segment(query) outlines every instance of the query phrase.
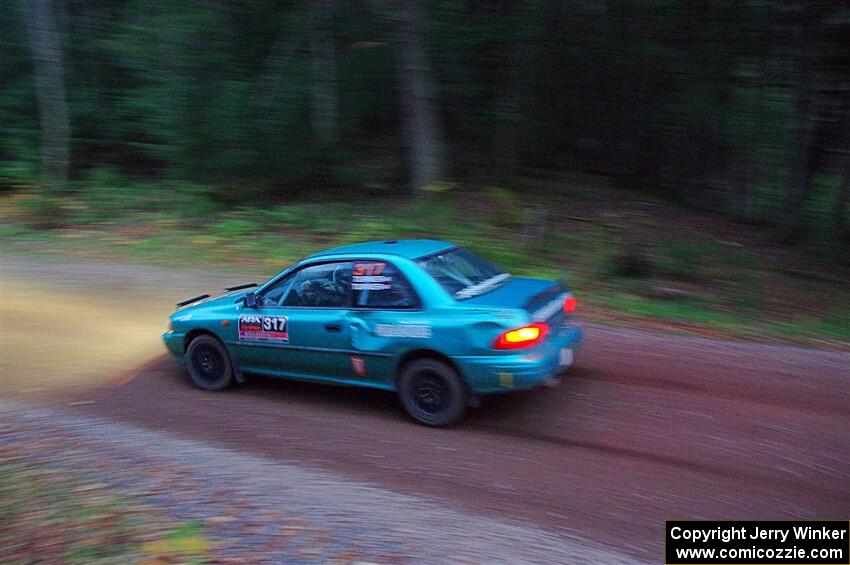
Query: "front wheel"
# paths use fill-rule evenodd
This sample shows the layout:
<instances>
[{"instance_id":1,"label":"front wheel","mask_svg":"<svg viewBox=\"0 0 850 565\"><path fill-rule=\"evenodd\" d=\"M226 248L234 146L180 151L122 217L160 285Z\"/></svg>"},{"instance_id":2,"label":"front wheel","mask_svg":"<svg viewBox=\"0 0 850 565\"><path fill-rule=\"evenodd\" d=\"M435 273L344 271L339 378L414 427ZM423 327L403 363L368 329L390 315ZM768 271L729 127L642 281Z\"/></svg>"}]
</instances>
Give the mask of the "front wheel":
<instances>
[{"instance_id":1,"label":"front wheel","mask_svg":"<svg viewBox=\"0 0 850 565\"><path fill-rule=\"evenodd\" d=\"M234 377L233 365L223 344L215 338L209 335L202 335L191 341L186 354L186 364L188 372L195 385L204 390L215 391L225 389L233 383Z\"/></svg>"},{"instance_id":2,"label":"front wheel","mask_svg":"<svg viewBox=\"0 0 850 565\"><path fill-rule=\"evenodd\" d=\"M422 424L435 427L450 425L460 419L465 410L467 402L467 393L465 385L454 369L446 363L433 359L420 359L405 366L399 380L398 393L403 406L409 415Z\"/></svg>"}]
</instances>

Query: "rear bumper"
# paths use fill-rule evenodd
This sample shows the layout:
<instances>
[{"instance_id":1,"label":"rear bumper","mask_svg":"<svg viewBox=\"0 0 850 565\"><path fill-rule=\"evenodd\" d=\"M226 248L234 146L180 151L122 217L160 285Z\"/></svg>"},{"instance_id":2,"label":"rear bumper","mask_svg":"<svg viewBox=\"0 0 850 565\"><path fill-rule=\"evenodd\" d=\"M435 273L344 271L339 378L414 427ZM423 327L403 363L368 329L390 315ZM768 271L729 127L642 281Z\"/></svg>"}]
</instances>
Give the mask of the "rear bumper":
<instances>
[{"instance_id":1,"label":"rear bumper","mask_svg":"<svg viewBox=\"0 0 850 565\"><path fill-rule=\"evenodd\" d=\"M567 325L560 328L540 346L517 353L476 356L459 356L454 358L473 393L480 394L488 394L531 389L537 387L568 368L574 361L582 339L582 329L576 325ZM570 352L566 355L572 358L568 364L561 364L561 350Z\"/></svg>"}]
</instances>

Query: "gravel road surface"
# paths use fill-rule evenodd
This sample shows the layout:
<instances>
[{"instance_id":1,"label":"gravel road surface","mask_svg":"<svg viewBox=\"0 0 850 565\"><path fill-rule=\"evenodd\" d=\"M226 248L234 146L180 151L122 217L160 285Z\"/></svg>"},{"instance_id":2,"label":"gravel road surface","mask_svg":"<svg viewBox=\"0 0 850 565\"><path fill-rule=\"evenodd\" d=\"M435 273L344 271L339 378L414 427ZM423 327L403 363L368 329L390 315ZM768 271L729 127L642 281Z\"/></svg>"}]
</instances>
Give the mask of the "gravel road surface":
<instances>
[{"instance_id":1,"label":"gravel road surface","mask_svg":"<svg viewBox=\"0 0 850 565\"><path fill-rule=\"evenodd\" d=\"M408 422L391 393L257 378L234 390L209 394L191 387L182 369L163 356L153 360L140 371L124 372L111 386L76 392L74 411L82 416L104 418L225 448L310 473L330 473L392 492L426 498L448 511L547 532L547 540L583 540L641 560L661 561L664 519L847 519L850 506L850 355L841 352L668 335L588 324L585 345L575 366L559 388L488 398L457 427L446 430L427 429ZM125 283L129 289L154 273L168 289L168 272L141 270ZM68 396L56 395L51 401L67 406ZM193 275L179 274L175 279L188 285ZM485 535L476 527L469 536Z\"/></svg>"},{"instance_id":2,"label":"gravel road surface","mask_svg":"<svg viewBox=\"0 0 850 565\"><path fill-rule=\"evenodd\" d=\"M84 396L95 403L77 409L283 461L332 471L402 492L433 497L463 511L504 519L521 519L558 535L573 536L609 545L638 558L657 560L661 554L664 519L716 518L737 519L846 518L850 502L850 435L848 427L848 355L840 353L655 335L590 326L586 346L576 367L559 388L488 399L455 429L427 429L408 422L390 393L254 378L240 388L222 393L204 393L193 388L180 368L165 357L122 385Z\"/></svg>"},{"instance_id":3,"label":"gravel road surface","mask_svg":"<svg viewBox=\"0 0 850 565\"><path fill-rule=\"evenodd\" d=\"M115 489L177 520L203 523L212 543L213 563L327 563L364 565L421 563L498 564L533 563L541 564L564 563L584 564L638 562L632 558L578 539L565 537L514 521L497 520L455 511L426 498L400 494L332 473L290 465L120 423L14 402L2 403L3 423L0 433L4 465L19 461L67 471L88 480L92 486Z\"/></svg>"}]
</instances>

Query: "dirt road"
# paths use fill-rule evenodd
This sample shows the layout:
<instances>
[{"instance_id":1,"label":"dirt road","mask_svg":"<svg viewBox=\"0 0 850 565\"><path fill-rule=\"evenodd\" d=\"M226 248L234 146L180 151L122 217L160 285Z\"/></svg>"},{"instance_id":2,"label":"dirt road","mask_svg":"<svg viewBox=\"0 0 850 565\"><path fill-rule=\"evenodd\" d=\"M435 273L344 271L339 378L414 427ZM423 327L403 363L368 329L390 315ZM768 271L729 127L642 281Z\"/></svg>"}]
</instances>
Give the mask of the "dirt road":
<instances>
[{"instance_id":1,"label":"dirt road","mask_svg":"<svg viewBox=\"0 0 850 565\"><path fill-rule=\"evenodd\" d=\"M585 347L568 379L558 388L490 398L457 427L447 430L425 429L406 420L392 395L381 392L252 378L242 387L223 393L205 393L192 388L181 369L164 357L154 361L128 382L83 393L80 398L95 401L76 410L225 445L232 449L311 467L328 469L398 491L429 496L456 508L487 516L529 522L553 532L575 535L657 563L663 547L663 520L694 518L757 519L815 518L846 519L850 501L850 355L809 349L670 336L589 325Z\"/></svg>"},{"instance_id":2,"label":"dirt road","mask_svg":"<svg viewBox=\"0 0 850 565\"><path fill-rule=\"evenodd\" d=\"M435 496L463 509L497 517L527 520L555 532L568 532L643 558L659 558L665 518L845 518L850 504L850 434L848 428L848 357L842 354L657 336L592 327L579 364L561 388L490 399L454 430L428 430L406 421L391 395L368 391L259 379L229 393L202 393L189 386L181 369L165 358L123 386L92 396L91 412L226 445L231 448L336 471L405 492Z\"/></svg>"},{"instance_id":3,"label":"dirt road","mask_svg":"<svg viewBox=\"0 0 850 565\"><path fill-rule=\"evenodd\" d=\"M155 268L128 264L32 259L13 256L0 256L0 351L0 392L7 393L78 390L109 382L129 368L141 366L162 352L161 333L167 325L167 317L177 301L200 293L247 281L241 274Z\"/></svg>"}]
</instances>

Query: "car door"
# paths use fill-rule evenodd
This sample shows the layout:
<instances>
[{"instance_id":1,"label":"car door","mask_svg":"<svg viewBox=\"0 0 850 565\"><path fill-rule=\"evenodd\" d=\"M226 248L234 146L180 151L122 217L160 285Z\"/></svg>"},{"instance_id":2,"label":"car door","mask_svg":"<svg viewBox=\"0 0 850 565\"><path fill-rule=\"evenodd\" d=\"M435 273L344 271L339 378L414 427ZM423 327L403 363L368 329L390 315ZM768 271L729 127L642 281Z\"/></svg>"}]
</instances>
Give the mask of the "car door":
<instances>
[{"instance_id":1,"label":"car door","mask_svg":"<svg viewBox=\"0 0 850 565\"><path fill-rule=\"evenodd\" d=\"M294 274L290 274L272 285L256 296L256 307L250 308L241 305L237 320L235 347L231 348L231 353L239 367L244 371L268 374L279 374L295 372L298 365L297 353L289 332L289 319L292 313L280 307L280 300L295 279Z\"/></svg>"},{"instance_id":2,"label":"car door","mask_svg":"<svg viewBox=\"0 0 850 565\"><path fill-rule=\"evenodd\" d=\"M351 265L349 261L310 264L296 272L292 282L279 299L280 308L288 318L290 349L287 356L293 371L307 376L335 378L345 377L350 374L350 365L348 357L349 341L349 330L346 319L351 303L350 289Z\"/></svg>"},{"instance_id":3,"label":"car door","mask_svg":"<svg viewBox=\"0 0 850 565\"><path fill-rule=\"evenodd\" d=\"M419 298L403 274L389 261L364 259L352 261L352 309L348 319L351 335L352 367L357 377L363 380L392 384L395 363L399 355L407 351L427 344L431 337L431 326L423 317Z\"/></svg>"},{"instance_id":4,"label":"car door","mask_svg":"<svg viewBox=\"0 0 850 565\"><path fill-rule=\"evenodd\" d=\"M350 262L325 262L306 266L291 274L257 296L257 308L243 310L239 318L241 361L247 370L291 376L340 378L350 375L350 361L347 353L350 339L346 317L350 309Z\"/></svg>"}]
</instances>

